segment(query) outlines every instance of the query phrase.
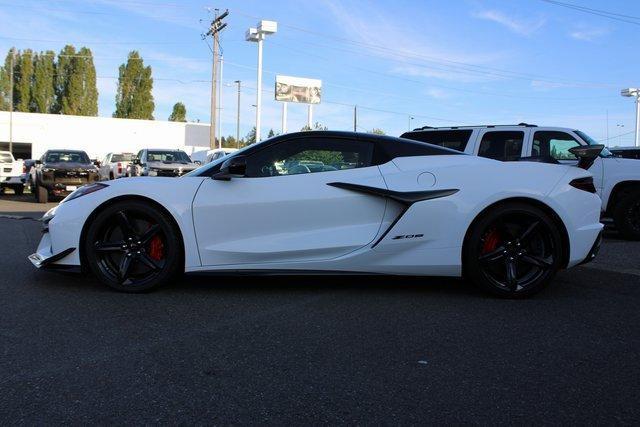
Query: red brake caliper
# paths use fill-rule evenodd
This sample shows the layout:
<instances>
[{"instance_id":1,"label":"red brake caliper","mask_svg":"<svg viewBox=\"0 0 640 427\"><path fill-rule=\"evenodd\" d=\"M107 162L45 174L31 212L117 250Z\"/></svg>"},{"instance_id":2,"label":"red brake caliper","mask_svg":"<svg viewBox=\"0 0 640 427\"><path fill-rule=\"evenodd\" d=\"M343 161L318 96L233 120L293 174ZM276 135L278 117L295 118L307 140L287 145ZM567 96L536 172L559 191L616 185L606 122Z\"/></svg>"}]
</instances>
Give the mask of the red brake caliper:
<instances>
[{"instance_id":1,"label":"red brake caliper","mask_svg":"<svg viewBox=\"0 0 640 427\"><path fill-rule=\"evenodd\" d=\"M164 258L164 248L163 243L159 236L155 235L151 240L149 244L148 254L152 259L156 260L160 260Z\"/></svg>"},{"instance_id":2,"label":"red brake caliper","mask_svg":"<svg viewBox=\"0 0 640 427\"><path fill-rule=\"evenodd\" d=\"M491 252L495 250L498 246L500 242L500 235L497 229L493 228L493 229L489 231L485 237L482 249L482 254L486 254Z\"/></svg>"}]
</instances>

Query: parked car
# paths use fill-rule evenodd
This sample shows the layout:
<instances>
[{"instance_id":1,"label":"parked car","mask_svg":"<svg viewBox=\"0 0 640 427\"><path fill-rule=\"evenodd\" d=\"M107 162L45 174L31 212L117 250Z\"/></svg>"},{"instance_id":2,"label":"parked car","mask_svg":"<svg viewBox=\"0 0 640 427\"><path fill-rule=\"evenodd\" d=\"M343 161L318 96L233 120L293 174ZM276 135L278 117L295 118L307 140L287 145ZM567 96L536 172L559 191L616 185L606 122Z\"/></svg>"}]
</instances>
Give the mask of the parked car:
<instances>
[{"instance_id":1,"label":"parked car","mask_svg":"<svg viewBox=\"0 0 640 427\"><path fill-rule=\"evenodd\" d=\"M28 258L37 267L84 267L107 285L124 292L139 292L161 285L180 272L291 272L306 274L332 272L456 276L463 275L483 289L504 297L527 297L547 286L558 270L589 261L596 255L603 225L599 221L601 199L594 193L592 173L578 167L536 163L516 164L463 155L456 151L404 139L347 132L310 131L281 135L249 146L227 157L225 161L211 163L180 179L144 178L97 183L80 188L43 217L45 232L36 252ZM295 168L302 161L332 167L303 173ZM603 146L582 149L579 153L583 162L593 160Z\"/></svg>"},{"instance_id":2,"label":"parked car","mask_svg":"<svg viewBox=\"0 0 640 427\"><path fill-rule=\"evenodd\" d=\"M619 157L631 159L640 159L640 147L614 147L609 149L613 154Z\"/></svg>"},{"instance_id":3,"label":"parked car","mask_svg":"<svg viewBox=\"0 0 640 427\"><path fill-rule=\"evenodd\" d=\"M15 160L11 152L7 151L0 151L0 190L4 191L5 188L11 188L18 196L24 193L24 185L26 180L23 174L24 164L22 160Z\"/></svg>"},{"instance_id":4,"label":"parked car","mask_svg":"<svg viewBox=\"0 0 640 427\"><path fill-rule=\"evenodd\" d=\"M137 154L135 159L130 163L127 172L127 176L154 176L177 177L181 176L197 168L199 165L192 161L190 157L185 152L181 150L153 149L143 149Z\"/></svg>"},{"instance_id":5,"label":"parked car","mask_svg":"<svg viewBox=\"0 0 640 427\"><path fill-rule=\"evenodd\" d=\"M575 164L579 161L569 150L574 147L597 145L595 141L584 132L568 128L544 127L522 123L514 126L496 126L492 125L465 127L452 127L436 128L428 126L404 133L401 137L438 145L478 156L505 161L512 161L532 157L547 161L565 164ZM602 216L612 218L616 227L626 239L640 240L640 163L634 160L617 157L605 148L589 170L593 173L595 187L602 200Z\"/></svg>"},{"instance_id":6,"label":"parked car","mask_svg":"<svg viewBox=\"0 0 640 427\"><path fill-rule=\"evenodd\" d=\"M101 160L99 168L100 180L112 180L126 176L128 166L132 162L136 155L132 153L109 153Z\"/></svg>"},{"instance_id":7,"label":"parked car","mask_svg":"<svg viewBox=\"0 0 640 427\"><path fill-rule=\"evenodd\" d=\"M64 197L83 185L99 181L99 175L97 167L91 162L86 152L77 150L49 150L44 153L40 159L36 161L35 172L35 179L31 190L36 199L39 203L46 203L51 196L60 197Z\"/></svg>"}]
</instances>

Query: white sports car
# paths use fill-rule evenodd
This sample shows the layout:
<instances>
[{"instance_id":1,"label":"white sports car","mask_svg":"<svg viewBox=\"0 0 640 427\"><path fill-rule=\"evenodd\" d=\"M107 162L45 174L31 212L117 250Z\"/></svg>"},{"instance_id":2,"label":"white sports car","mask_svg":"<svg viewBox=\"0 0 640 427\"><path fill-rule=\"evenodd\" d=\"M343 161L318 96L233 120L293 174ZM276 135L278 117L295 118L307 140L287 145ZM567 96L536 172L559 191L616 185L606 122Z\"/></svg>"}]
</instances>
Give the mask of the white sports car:
<instances>
[{"instance_id":1,"label":"white sports car","mask_svg":"<svg viewBox=\"0 0 640 427\"><path fill-rule=\"evenodd\" d=\"M516 297L531 295L549 283L558 271L593 259L601 242L600 202L587 169L597 147L580 148L582 168L533 162L502 162L466 155L441 147L398 138L342 132L304 132L280 136L255 144L177 179L140 177L87 185L78 189L43 217L44 233L36 253L28 257L36 267L80 267L95 274L102 282L120 291L144 291L162 284L179 272L235 272L315 274L322 273L363 273L438 276L464 276L482 288L501 296Z\"/></svg>"}]
</instances>

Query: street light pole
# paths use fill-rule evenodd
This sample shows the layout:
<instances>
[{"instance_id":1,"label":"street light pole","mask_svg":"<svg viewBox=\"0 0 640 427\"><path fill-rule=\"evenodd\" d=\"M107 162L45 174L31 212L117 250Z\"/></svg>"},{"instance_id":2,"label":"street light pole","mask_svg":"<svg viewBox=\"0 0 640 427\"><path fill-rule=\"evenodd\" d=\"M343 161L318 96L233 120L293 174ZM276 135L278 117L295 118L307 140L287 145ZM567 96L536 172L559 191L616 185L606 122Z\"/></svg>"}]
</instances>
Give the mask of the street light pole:
<instances>
[{"instance_id":1,"label":"street light pole","mask_svg":"<svg viewBox=\"0 0 640 427\"><path fill-rule=\"evenodd\" d=\"M640 148L640 89L636 88L628 88L621 91L621 95L625 97L635 97L636 103L636 116L635 137L635 146Z\"/></svg>"},{"instance_id":2,"label":"street light pole","mask_svg":"<svg viewBox=\"0 0 640 427\"><path fill-rule=\"evenodd\" d=\"M241 89L241 81L239 80L234 81L237 85L237 108L236 129L236 138L237 148L239 148L240 140L240 121Z\"/></svg>"},{"instance_id":3,"label":"street light pole","mask_svg":"<svg viewBox=\"0 0 640 427\"><path fill-rule=\"evenodd\" d=\"M262 90L262 82L263 42L266 36L267 35L277 33L277 23L274 21L261 20L258 24L256 28L251 27L247 30L245 38L246 41L257 42L258 46L257 82L256 107L256 126L255 139L257 143L261 140L261 112Z\"/></svg>"},{"instance_id":4,"label":"street light pole","mask_svg":"<svg viewBox=\"0 0 640 427\"><path fill-rule=\"evenodd\" d=\"M12 153L13 145L13 121L14 99L14 79L15 57L15 50L11 50L10 71L10 93L9 100L10 104L9 115L9 152Z\"/></svg>"}]
</instances>

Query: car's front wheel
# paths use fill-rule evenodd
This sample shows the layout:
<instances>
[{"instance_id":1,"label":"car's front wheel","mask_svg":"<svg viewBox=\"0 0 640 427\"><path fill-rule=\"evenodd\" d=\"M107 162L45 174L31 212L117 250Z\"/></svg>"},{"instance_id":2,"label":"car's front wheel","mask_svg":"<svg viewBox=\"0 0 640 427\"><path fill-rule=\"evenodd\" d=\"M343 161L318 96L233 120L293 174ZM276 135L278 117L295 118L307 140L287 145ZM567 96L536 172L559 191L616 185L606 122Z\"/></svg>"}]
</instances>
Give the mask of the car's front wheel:
<instances>
[{"instance_id":1,"label":"car's front wheel","mask_svg":"<svg viewBox=\"0 0 640 427\"><path fill-rule=\"evenodd\" d=\"M148 203L136 200L119 202L107 207L95 217L89 226L84 243L85 259L91 270L99 280L116 290L127 292L141 292L157 287L169 281L181 269L183 252L180 234L171 217Z\"/></svg>"},{"instance_id":2,"label":"car's front wheel","mask_svg":"<svg viewBox=\"0 0 640 427\"><path fill-rule=\"evenodd\" d=\"M464 276L483 289L501 297L518 298L530 296L540 291L550 283L562 264L562 238L557 226L547 213L536 207L525 203L513 202L494 207L475 222L468 235L463 254Z\"/></svg>"}]
</instances>

